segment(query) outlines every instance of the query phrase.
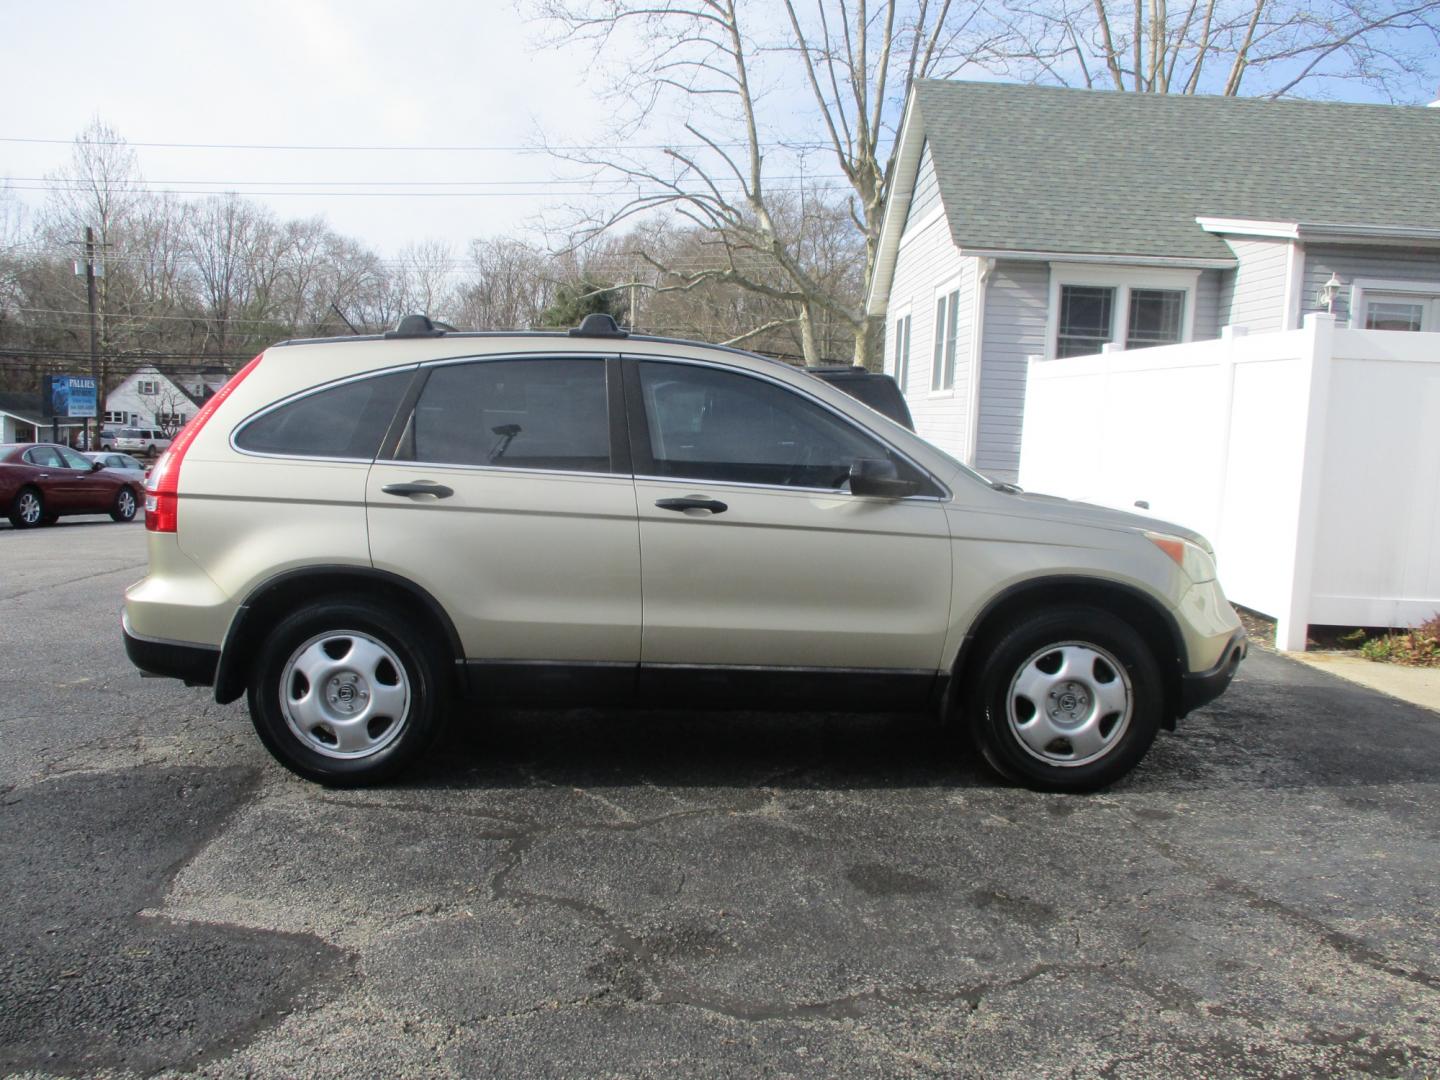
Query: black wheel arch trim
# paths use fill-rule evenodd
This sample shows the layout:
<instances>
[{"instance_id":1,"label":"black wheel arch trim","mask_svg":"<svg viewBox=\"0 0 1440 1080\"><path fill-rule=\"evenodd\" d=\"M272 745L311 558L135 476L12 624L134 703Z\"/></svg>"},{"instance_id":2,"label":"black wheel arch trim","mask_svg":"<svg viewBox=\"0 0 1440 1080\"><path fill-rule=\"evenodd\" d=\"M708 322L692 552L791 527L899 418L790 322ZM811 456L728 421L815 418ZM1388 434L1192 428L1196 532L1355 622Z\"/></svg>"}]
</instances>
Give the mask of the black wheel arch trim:
<instances>
[{"instance_id":1,"label":"black wheel arch trim","mask_svg":"<svg viewBox=\"0 0 1440 1080\"><path fill-rule=\"evenodd\" d=\"M295 568L270 577L253 588L236 610L222 646L214 679L215 700L222 705L236 700L245 693L255 643L249 637L257 608L277 591L301 582L324 582L328 580L358 579L402 591L419 603L432 617L444 634L453 657L460 659L464 654L460 638L452 620L441 604L425 589L401 575L367 566L336 564Z\"/></svg>"},{"instance_id":2,"label":"black wheel arch trim","mask_svg":"<svg viewBox=\"0 0 1440 1080\"><path fill-rule=\"evenodd\" d=\"M945 693L946 698L942 704L944 715L949 716L955 704L954 698L965 682L963 675L977 645L977 631L1002 606L1028 594L1051 589L1080 588L1114 592L1142 606L1161 620L1169 635L1172 655L1158 658L1169 697L1163 721L1164 726L1173 730L1177 718L1189 711L1183 700L1182 687L1185 674L1186 654L1184 640L1175 617L1160 601L1136 586L1109 578L1080 574L1063 574L1026 579L1003 588L989 599L972 622L961 643Z\"/></svg>"}]
</instances>

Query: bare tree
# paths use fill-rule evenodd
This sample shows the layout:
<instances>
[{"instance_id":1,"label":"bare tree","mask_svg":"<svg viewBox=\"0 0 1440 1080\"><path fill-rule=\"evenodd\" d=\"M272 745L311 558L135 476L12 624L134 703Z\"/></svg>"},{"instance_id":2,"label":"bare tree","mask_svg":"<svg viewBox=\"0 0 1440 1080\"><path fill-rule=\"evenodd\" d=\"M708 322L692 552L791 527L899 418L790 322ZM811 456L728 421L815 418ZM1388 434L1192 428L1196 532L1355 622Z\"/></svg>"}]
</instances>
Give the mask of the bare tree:
<instances>
[{"instance_id":1,"label":"bare tree","mask_svg":"<svg viewBox=\"0 0 1440 1080\"><path fill-rule=\"evenodd\" d=\"M874 262L888 184L885 150L891 140L895 108L914 78L952 75L966 60L980 6L975 0L899 0L801 9L795 0L782 0L780 7L735 0L540 0L538 8L563 42L593 44L597 58L611 75L610 96L617 114L616 153L562 155L597 167L598 174L623 183L628 192L619 205L582 223L575 235L581 243L614 226L664 210L703 231L711 247L707 258L687 265L667 264L643 249L637 252L673 292L722 282L789 304L807 363L822 359L815 326L820 318L833 318L850 328L854 362L871 360L876 328L864 313L857 283L866 279ZM840 206L853 222L851 257L861 270L842 289L825 280L803 250L815 211L829 217ZM823 135L818 156L812 133L797 147L766 123L765 98L773 93L804 104L810 131ZM658 155L624 151L627 141L674 117L685 135Z\"/></svg>"},{"instance_id":2,"label":"bare tree","mask_svg":"<svg viewBox=\"0 0 1440 1080\"><path fill-rule=\"evenodd\" d=\"M1428 100L1440 77L1440 0L1001 0L992 13L1005 23L1005 32L977 57L992 72L1020 79L1135 92L1269 96L1327 96L1348 83L1357 83L1393 101Z\"/></svg>"},{"instance_id":3,"label":"bare tree","mask_svg":"<svg viewBox=\"0 0 1440 1080\"><path fill-rule=\"evenodd\" d=\"M136 393L153 418L154 424L166 438L172 438L195 410L195 403L157 371L150 383L153 388L150 393Z\"/></svg>"},{"instance_id":4,"label":"bare tree","mask_svg":"<svg viewBox=\"0 0 1440 1080\"><path fill-rule=\"evenodd\" d=\"M244 327L257 310L255 302L263 275L262 268L268 268L264 252L276 229L271 212L232 193L224 196L212 196L195 204L185 226L185 252L194 278L200 308L206 322L207 349L223 356L231 347L237 326Z\"/></svg>"}]
</instances>

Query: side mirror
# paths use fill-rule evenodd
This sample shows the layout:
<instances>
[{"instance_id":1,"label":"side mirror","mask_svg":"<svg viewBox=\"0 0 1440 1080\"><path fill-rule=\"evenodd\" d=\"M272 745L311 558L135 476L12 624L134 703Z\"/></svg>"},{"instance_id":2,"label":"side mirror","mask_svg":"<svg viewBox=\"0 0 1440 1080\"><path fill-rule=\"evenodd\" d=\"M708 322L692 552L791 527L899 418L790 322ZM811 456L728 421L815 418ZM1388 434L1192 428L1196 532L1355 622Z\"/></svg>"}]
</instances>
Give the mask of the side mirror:
<instances>
[{"instance_id":1,"label":"side mirror","mask_svg":"<svg viewBox=\"0 0 1440 1080\"><path fill-rule=\"evenodd\" d=\"M854 495L898 499L914 494L920 489L917 482L900 478L894 462L886 458L858 458L853 462L849 474L850 491Z\"/></svg>"},{"instance_id":2,"label":"side mirror","mask_svg":"<svg viewBox=\"0 0 1440 1080\"><path fill-rule=\"evenodd\" d=\"M92 461L90 471L95 472L102 470L105 466L103 462L96 460L97 461Z\"/></svg>"}]
</instances>

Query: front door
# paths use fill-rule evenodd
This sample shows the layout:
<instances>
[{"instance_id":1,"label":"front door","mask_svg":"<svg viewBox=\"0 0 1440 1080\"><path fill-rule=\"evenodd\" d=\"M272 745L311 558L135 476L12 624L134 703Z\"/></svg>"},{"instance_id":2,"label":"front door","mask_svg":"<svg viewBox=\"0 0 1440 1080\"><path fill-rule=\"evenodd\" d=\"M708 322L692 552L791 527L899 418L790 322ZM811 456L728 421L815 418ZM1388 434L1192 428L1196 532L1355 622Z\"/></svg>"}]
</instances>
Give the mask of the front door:
<instances>
[{"instance_id":1,"label":"front door","mask_svg":"<svg viewBox=\"0 0 1440 1080\"><path fill-rule=\"evenodd\" d=\"M593 356L502 358L440 363L431 368L391 460L377 460L368 474L366 501L373 566L405 575L428 590L448 611L462 640L473 687L493 700L516 688L527 696L598 697L631 692L640 651L640 558L633 486L618 426L612 436L611 397L619 398L618 362Z\"/></svg>"},{"instance_id":2,"label":"front door","mask_svg":"<svg viewBox=\"0 0 1440 1080\"><path fill-rule=\"evenodd\" d=\"M712 674L715 688L752 672L763 686L805 692L803 688L903 695L927 690L939 665L949 617L951 586L950 539L937 485L881 441L823 403L777 381L699 362L631 361L626 371L643 570L644 622L641 651L645 683L655 688ZM850 467L861 458L888 458L922 485L915 498L859 497L847 490ZM781 696L775 704L798 704Z\"/></svg>"}]
</instances>

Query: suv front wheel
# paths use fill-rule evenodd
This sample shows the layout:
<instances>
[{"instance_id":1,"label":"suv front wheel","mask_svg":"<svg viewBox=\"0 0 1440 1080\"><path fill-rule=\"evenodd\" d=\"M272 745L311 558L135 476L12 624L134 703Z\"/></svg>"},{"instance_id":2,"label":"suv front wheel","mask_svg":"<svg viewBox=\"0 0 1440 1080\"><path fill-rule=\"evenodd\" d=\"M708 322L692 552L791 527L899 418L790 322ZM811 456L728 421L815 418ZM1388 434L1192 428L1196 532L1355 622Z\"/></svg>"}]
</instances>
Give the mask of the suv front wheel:
<instances>
[{"instance_id":1,"label":"suv front wheel","mask_svg":"<svg viewBox=\"0 0 1440 1080\"><path fill-rule=\"evenodd\" d=\"M1164 704L1162 678L1150 649L1131 626L1105 611L1084 607L1068 607L1032 614L1004 633L979 658L978 674L967 710L974 740L989 764L1005 777L1045 791L1087 791L1102 787L1127 774L1147 751L1160 726Z\"/></svg>"},{"instance_id":2,"label":"suv front wheel","mask_svg":"<svg viewBox=\"0 0 1440 1080\"><path fill-rule=\"evenodd\" d=\"M323 601L280 622L265 640L253 671L248 698L252 720L263 743L282 764L302 777L331 786L359 786L387 779L412 762L434 741L443 721L441 677L437 651L425 634L398 630L403 621L383 606L365 600Z\"/></svg>"}]
</instances>

